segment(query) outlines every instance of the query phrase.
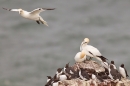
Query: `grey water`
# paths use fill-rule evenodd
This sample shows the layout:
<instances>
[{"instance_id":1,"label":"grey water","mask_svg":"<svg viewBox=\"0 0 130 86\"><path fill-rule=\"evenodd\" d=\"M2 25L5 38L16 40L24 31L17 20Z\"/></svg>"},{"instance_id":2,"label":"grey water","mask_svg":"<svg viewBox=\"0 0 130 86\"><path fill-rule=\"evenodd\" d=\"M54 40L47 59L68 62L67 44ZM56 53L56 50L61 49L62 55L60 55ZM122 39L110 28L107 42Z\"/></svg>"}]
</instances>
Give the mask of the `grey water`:
<instances>
[{"instance_id":1,"label":"grey water","mask_svg":"<svg viewBox=\"0 0 130 86\"><path fill-rule=\"evenodd\" d=\"M114 60L117 67L122 63L124 63L129 75L130 75L130 44L129 46L130 40L130 0L0 0L0 86L42 86L46 83L47 75L53 76L59 67L64 67L65 64L69 62L72 66L74 63L74 57L76 53L80 51L80 45L84 38L88 37L90 40L89 44L94 46L99 49L103 56L109 59L108 61ZM34 21L22 18L17 12L10 12L2 9L2 7L9 8L20 8L24 9L28 11L32 11L34 9L39 7L56 8L55 10L42 12L41 15L44 20L48 22L49 27L43 25L39 25Z\"/></svg>"}]
</instances>

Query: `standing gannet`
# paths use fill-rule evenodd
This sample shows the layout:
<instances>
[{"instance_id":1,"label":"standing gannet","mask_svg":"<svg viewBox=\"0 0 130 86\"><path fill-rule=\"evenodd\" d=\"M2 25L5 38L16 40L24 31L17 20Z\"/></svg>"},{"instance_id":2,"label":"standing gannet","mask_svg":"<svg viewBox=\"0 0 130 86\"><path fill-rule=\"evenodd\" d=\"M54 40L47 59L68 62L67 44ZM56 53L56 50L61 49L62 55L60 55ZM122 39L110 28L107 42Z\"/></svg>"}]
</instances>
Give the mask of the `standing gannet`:
<instances>
[{"instance_id":1,"label":"standing gannet","mask_svg":"<svg viewBox=\"0 0 130 86\"><path fill-rule=\"evenodd\" d=\"M32 10L34 11L29 12L24 10L20 8L21 9L12 9L2 8L5 10L11 11L15 11L19 12L20 15L25 18L29 19L34 20L39 24L40 24L40 22L45 25L48 26L47 22L44 20L43 19L39 14L43 11L48 10L54 10L56 8L39 8Z\"/></svg>"},{"instance_id":2,"label":"standing gannet","mask_svg":"<svg viewBox=\"0 0 130 86\"><path fill-rule=\"evenodd\" d=\"M81 50L85 51L86 55L90 57L90 59L93 57L99 60L99 61L106 60L108 59L103 56L102 55L98 49L90 45L88 45L89 39L87 38L86 37L82 43L81 42L80 50L83 51Z\"/></svg>"},{"instance_id":3,"label":"standing gannet","mask_svg":"<svg viewBox=\"0 0 130 86\"><path fill-rule=\"evenodd\" d=\"M86 60L86 55L85 51L80 51L82 52L79 52L76 54L74 60L75 58L75 62L82 62Z\"/></svg>"},{"instance_id":4,"label":"standing gannet","mask_svg":"<svg viewBox=\"0 0 130 86\"><path fill-rule=\"evenodd\" d=\"M128 73L127 75L127 70L125 69L124 64L121 64L120 68L119 66L119 71L122 76L122 77L126 79L126 77L129 77Z\"/></svg>"},{"instance_id":5,"label":"standing gannet","mask_svg":"<svg viewBox=\"0 0 130 86\"><path fill-rule=\"evenodd\" d=\"M82 43L81 43L80 47L80 51L82 51L82 48L86 46L89 42L89 39L87 38L86 37Z\"/></svg>"}]
</instances>

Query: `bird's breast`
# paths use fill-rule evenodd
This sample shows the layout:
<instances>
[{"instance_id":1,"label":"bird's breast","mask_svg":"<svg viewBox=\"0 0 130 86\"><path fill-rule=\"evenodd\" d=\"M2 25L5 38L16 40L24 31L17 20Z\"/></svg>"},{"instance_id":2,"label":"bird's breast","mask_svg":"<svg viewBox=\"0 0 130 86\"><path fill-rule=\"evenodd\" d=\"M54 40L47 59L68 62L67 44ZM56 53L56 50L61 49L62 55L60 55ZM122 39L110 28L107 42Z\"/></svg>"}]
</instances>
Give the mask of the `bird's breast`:
<instances>
[{"instance_id":1,"label":"bird's breast","mask_svg":"<svg viewBox=\"0 0 130 86\"><path fill-rule=\"evenodd\" d=\"M35 20L39 20L39 15L33 15L28 12L23 12L19 14L21 15L21 16L28 19Z\"/></svg>"}]
</instances>

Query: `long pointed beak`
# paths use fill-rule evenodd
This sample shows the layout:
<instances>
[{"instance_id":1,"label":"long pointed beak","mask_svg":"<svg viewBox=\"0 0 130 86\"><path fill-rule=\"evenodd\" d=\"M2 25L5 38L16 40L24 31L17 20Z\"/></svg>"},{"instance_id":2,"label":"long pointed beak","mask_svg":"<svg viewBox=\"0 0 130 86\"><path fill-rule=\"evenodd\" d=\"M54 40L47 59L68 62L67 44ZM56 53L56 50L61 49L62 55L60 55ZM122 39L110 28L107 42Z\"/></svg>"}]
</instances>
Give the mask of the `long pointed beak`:
<instances>
[{"instance_id":1,"label":"long pointed beak","mask_svg":"<svg viewBox=\"0 0 130 86\"><path fill-rule=\"evenodd\" d=\"M54 10L56 8L41 8L44 10Z\"/></svg>"}]
</instances>

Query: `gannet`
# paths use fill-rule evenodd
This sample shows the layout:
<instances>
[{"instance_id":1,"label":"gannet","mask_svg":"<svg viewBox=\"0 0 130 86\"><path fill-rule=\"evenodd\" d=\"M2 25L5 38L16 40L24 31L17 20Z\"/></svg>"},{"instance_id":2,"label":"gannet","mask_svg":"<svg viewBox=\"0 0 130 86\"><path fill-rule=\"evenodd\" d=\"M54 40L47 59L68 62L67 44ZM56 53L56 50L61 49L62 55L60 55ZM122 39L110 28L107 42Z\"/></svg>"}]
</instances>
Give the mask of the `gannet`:
<instances>
[{"instance_id":1,"label":"gannet","mask_svg":"<svg viewBox=\"0 0 130 86\"><path fill-rule=\"evenodd\" d=\"M86 55L90 57L90 59L93 57L99 60L99 61L106 60L108 59L103 56L102 55L98 49L90 45L88 45L89 39L87 38L85 38L83 42L82 42L80 47L80 51L83 51L81 50L85 51Z\"/></svg>"},{"instance_id":2,"label":"gannet","mask_svg":"<svg viewBox=\"0 0 130 86\"><path fill-rule=\"evenodd\" d=\"M80 47L80 51L82 51L82 48L86 46L89 42L89 39L87 38L86 37L82 43L81 43Z\"/></svg>"},{"instance_id":3,"label":"gannet","mask_svg":"<svg viewBox=\"0 0 130 86\"><path fill-rule=\"evenodd\" d=\"M86 55L84 51L80 51L82 52L78 52L75 56L75 58L74 58L76 62L82 62L86 60Z\"/></svg>"},{"instance_id":4,"label":"gannet","mask_svg":"<svg viewBox=\"0 0 130 86\"><path fill-rule=\"evenodd\" d=\"M119 66L119 71L122 76L122 77L126 79L126 77L129 77L128 73L127 75L127 70L125 69L124 64L121 64L120 68Z\"/></svg>"},{"instance_id":5,"label":"gannet","mask_svg":"<svg viewBox=\"0 0 130 86\"><path fill-rule=\"evenodd\" d=\"M40 24L40 22L45 25L48 26L47 22L44 20L43 19L39 14L43 11L48 10L54 10L56 8L39 8L32 10L34 11L29 12L24 10L20 8L21 9L11 9L3 8L4 10L13 11L19 12L20 15L25 18L29 19L34 20L39 24Z\"/></svg>"}]
</instances>

